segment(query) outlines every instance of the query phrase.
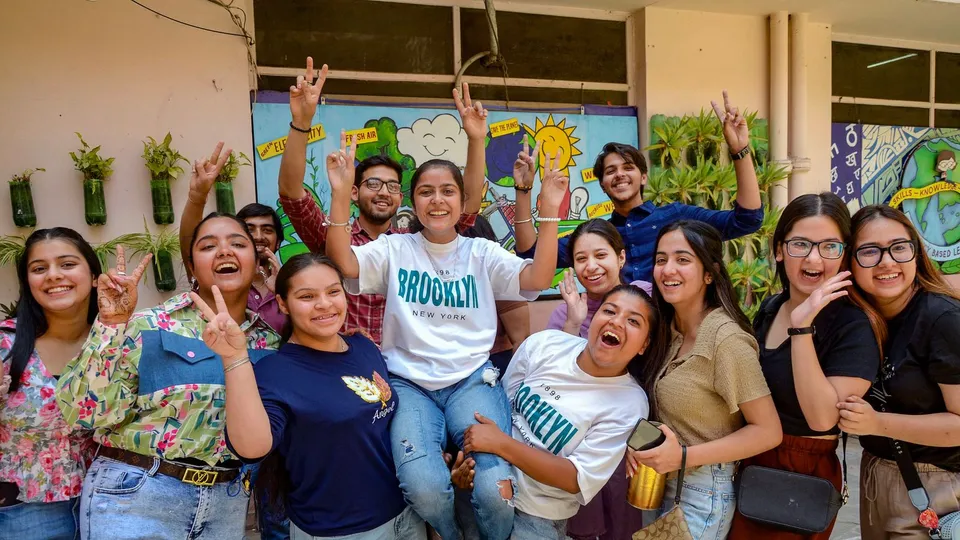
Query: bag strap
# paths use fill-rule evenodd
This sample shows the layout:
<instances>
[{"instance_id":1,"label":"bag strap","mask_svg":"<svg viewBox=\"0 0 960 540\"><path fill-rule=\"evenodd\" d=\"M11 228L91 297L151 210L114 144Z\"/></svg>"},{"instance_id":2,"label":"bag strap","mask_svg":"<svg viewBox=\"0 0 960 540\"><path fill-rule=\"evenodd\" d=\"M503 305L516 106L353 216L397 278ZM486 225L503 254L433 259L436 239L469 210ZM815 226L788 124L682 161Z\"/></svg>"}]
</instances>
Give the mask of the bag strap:
<instances>
[{"instance_id":1,"label":"bag strap","mask_svg":"<svg viewBox=\"0 0 960 540\"><path fill-rule=\"evenodd\" d=\"M847 451L848 435L845 431L841 434L842 446L842 487L841 492L842 504L845 505L849 500L848 477L848 470L846 456Z\"/></svg>"},{"instance_id":2,"label":"bag strap","mask_svg":"<svg viewBox=\"0 0 960 540\"><path fill-rule=\"evenodd\" d=\"M681 445L682 453L682 457L681 466L679 470L677 483L677 491L674 500L675 504L680 505L681 495L683 484L684 473L686 466L687 452L687 448L685 445Z\"/></svg>"}]
</instances>

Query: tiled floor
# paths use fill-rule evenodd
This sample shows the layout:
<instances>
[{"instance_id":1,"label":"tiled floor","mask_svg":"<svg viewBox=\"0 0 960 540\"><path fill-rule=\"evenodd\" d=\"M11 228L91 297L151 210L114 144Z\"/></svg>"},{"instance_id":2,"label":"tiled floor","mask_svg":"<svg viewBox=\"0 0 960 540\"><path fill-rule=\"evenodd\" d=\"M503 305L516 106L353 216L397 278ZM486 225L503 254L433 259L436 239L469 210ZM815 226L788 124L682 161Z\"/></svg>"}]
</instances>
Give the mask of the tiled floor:
<instances>
[{"instance_id":1,"label":"tiled floor","mask_svg":"<svg viewBox=\"0 0 960 540\"><path fill-rule=\"evenodd\" d=\"M861 449L856 439L852 437L848 443L847 458L849 477L849 486L850 496L848 504L841 508L835 528L831 537L832 540L860 540L859 517L859 475L861 456ZM251 532L246 535L245 540L260 540L260 534Z\"/></svg>"}]
</instances>

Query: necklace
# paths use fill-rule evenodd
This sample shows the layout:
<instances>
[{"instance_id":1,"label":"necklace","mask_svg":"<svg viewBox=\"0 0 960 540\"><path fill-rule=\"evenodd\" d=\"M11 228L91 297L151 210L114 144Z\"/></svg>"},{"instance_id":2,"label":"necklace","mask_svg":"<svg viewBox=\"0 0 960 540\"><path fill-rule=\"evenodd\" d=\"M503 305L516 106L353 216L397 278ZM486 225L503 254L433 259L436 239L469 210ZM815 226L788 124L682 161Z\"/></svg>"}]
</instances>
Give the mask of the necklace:
<instances>
[{"instance_id":1,"label":"necklace","mask_svg":"<svg viewBox=\"0 0 960 540\"><path fill-rule=\"evenodd\" d=\"M335 352L341 353L346 351L348 347L344 339L338 334L340 350ZM306 346L292 338L288 340L288 343L297 345L302 346Z\"/></svg>"},{"instance_id":2,"label":"necklace","mask_svg":"<svg viewBox=\"0 0 960 540\"><path fill-rule=\"evenodd\" d=\"M459 246L461 235L457 235L456 245L454 249L455 257L453 264L450 270L442 271L439 268L437 263L427 248L421 233L420 240L420 246L426 255L431 264L435 273L442 282L450 282L457 281L459 277L457 269L459 265Z\"/></svg>"}]
</instances>

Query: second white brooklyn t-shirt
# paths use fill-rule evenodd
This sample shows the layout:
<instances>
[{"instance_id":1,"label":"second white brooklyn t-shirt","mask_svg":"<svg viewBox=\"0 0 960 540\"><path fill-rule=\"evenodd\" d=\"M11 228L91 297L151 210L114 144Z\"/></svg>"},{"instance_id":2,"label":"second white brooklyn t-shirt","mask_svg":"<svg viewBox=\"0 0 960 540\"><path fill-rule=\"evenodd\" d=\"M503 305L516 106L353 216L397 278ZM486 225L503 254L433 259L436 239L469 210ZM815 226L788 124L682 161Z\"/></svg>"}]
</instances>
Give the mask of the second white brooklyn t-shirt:
<instances>
[{"instance_id":1,"label":"second white brooklyn t-shirt","mask_svg":"<svg viewBox=\"0 0 960 540\"><path fill-rule=\"evenodd\" d=\"M580 492L575 494L538 482L517 469L516 507L525 513L551 520L567 519L576 514L580 505L586 505L607 482L623 458L629 434L639 419L647 417L649 409L646 393L630 374L613 377L595 377L584 372L577 363L577 359L587 346L587 340L558 330L545 330L528 337L517 350L501 382L510 401L512 413L512 437L534 448L568 459L575 465Z\"/></svg>"},{"instance_id":2,"label":"second white brooklyn t-shirt","mask_svg":"<svg viewBox=\"0 0 960 540\"><path fill-rule=\"evenodd\" d=\"M486 362L496 337L498 323L495 300L535 300L540 291L520 291L519 272L533 261L521 259L488 239L460 237L447 244L434 244L417 234L381 235L376 241L352 248L359 262L359 279L348 287L355 293L384 295L386 302L383 325L382 350L390 373L411 381L428 390L438 390L462 381Z\"/></svg>"}]
</instances>

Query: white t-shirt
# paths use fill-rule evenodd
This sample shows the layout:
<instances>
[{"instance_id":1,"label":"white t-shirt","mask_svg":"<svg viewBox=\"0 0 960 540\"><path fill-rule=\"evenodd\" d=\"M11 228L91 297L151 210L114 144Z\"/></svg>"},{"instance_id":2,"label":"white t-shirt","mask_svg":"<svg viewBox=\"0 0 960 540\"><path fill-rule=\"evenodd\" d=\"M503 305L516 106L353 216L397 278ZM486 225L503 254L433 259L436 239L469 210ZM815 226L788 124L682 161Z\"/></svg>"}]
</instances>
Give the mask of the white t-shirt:
<instances>
[{"instance_id":1,"label":"white t-shirt","mask_svg":"<svg viewBox=\"0 0 960 540\"><path fill-rule=\"evenodd\" d=\"M587 340L556 330L545 330L531 336L518 348L501 382L511 403L514 439L525 442L530 446L570 460L576 468L580 493L574 494L540 483L516 469L518 487L515 498L516 507L525 513L551 520L567 519L576 514L580 505L586 505L608 481L623 457L628 437L638 420L650 413L646 393L629 374L616 377L594 377L583 371L577 363L577 357L586 348Z\"/></svg>"},{"instance_id":2,"label":"white t-shirt","mask_svg":"<svg viewBox=\"0 0 960 540\"><path fill-rule=\"evenodd\" d=\"M535 300L540 291L520 291L519 276L523 267L533 262L516 257L496 243L485 239L461 237L447 244L433 244L417 234L381 235L376 241L352 248L359 262L359 280L347 285L355 293L384 295L386 299L382 339L382 352L390 372L413 382L427 390L438 390L462 381L486 362L496 337L498 321L495 300Z\"/></svg>"}]
</instances>

